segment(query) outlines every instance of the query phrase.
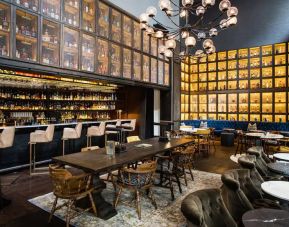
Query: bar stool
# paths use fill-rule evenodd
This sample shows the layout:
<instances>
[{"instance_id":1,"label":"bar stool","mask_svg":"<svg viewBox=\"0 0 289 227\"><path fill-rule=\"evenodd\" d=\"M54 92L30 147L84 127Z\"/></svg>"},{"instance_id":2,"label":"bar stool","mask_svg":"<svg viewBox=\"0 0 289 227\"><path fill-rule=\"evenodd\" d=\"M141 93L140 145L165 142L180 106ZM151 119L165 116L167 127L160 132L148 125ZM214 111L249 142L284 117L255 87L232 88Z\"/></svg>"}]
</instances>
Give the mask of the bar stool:
<instances>
[{"instance_id":1,"label":"bar stool","mask_svg":"<svg viewBox=\"0 0 289 227\"><path fill-rule=\"evenodd\" d=\"M100 126L92 126L88 127L87 132L87 147L91 147L91 141L92 143L91 138L94 137L99 137L104 135L105 133L105 122L102 122L98 125Z\"/></svg>"},{"instance_id":2,"label":"bar stool","mask_svg":"<svg viewBox=\"0 0 289 227\"><path fill-rule=\"evenodd\" d=\"M62 139L63 141L63 155L65 155L65 141L68 140L68 141L72 139L79 139L81 136L82 127L82 123L77 123L76 127L74 128L64 128L63 133Z\"/></svg>"},{"instance_id":3,"label":"bar stool","mask_svg":"<svg viewBox=\"0 0 289 227\"><path fill-rule=\"evenodd\" d=\"M125 123L120 126L123 126L124 127L123 131L125 135L125 139L129 134L129 133L135 131L136 123L136 119L132 119L131 118L130 123Z\"/></svg>"},{"instance_id":4,"label":"bar stool","mask_svg":"<svg viewBox=\"0 0 289 227\"><path fill-rule=\"evenodd\" d=\"M8 148L13 146L14 139L15 135L15 127L5 127L0 135L0 149ZM11 200L7 199L2 196L2 192L1 181L0 179L0 210L5 207L9 205L11 202ZM1 160L3 160L2 158L1 156Z\"/></svg>"},{"instance_id":5,"label":"bar stool","mask_svg":"<svg viewBox=\"0 0 289 227\"><path fill-rule=\"evenodd\" d=\"M106 145L108 135L112 134L117 135L118 133L118 131L111 130L107 130L107 129L112 128L116 128L116 127L121 125L121 121L119 120L117 120L116 124L107 124L105 128L105 143Z\"/></svg>"},{"instance_id":6,"label":"bar stool","mask_svg":"<svg viewBox=\"0 0 289 227\"><path fill-rule=\"evenodd\" d=\"M40 170L45 168L36 168L35 158L36 154L36 144L39 143L48 143L52 141L53 139L55 126L53 125L48 125L47 129L45 130L37 130L34 132L30 133L30 139L29 143L30 147L30 175L43 174L47 174L48 172L35 173L35 170ZM33 155L33 159L32 157Z\"/></svg>"}]
</instances>

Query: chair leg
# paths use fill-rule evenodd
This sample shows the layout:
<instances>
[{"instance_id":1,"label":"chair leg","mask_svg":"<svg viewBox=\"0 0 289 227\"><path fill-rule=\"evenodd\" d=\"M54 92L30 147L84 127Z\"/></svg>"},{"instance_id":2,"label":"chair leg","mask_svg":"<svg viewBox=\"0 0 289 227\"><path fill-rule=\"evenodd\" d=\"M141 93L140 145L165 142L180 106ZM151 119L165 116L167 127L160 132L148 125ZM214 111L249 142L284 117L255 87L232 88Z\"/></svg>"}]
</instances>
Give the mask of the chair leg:
<instances>
[{"instance_id":1,"label":"chair leg","mask_svg":"<svg viewBox=\"0 0 289 227\"><path fill-rule=\"evenodd\" d=\"M92 196L91 192L88 194L89 198L89 199L91 203L92 209L95 215L97 215L96 207Z\"/></svg>"},{"instance_id":2,"label":"chair leg","mask_svg":"<svg viewBox=\"0 0 289 227\"><path fill-rule=\"evenodd\" d=\"M175 176L179 189L179 192L182 193L182 190L179 178L176 173Z\"/></svg>"},{"instance_id":3,"label":"chair leg","mask_svg":"<svg viewBox=\"0 0 289 227\"><path fill-rule=\"evenodd\" d=\"M63 157L65 154L65 140L63 138Z\"/></svg>"},{"instance_id":4,"label":"chair leg","mask_svg":"<svg viewBox=\"0 0 289 227\"><path fill-rule=\"evenodd\" d=\"M87 147L89 147L89 137L87 135Z\"/></svg>"},{"instance_id":5,"label":"chair leg","mask_svg":"<svg viewBox=\"0 0 289 227\"><path fill-rule=\"evenodd\" d=\"M115 209L119 201L120 196L122 192L122 186L120 186L118 193L117 192L114 204L114 207Z\"/></svg>"},{"instance_id":6,"label":"chair leg","mask_svg":"<svg viewBox=\"0 0 289 227\"><path fill-rule=\"evenodd\" d=\"M52 207L48 222L49 223L50 223L54 214L56 210L57 200L58 202L58 198L57 195L53 203L53 207Z\"/></svg>"},{"instance_id":7,"label":"chair leg","mask_svg":"<svg viewBox=\"0 0 289 227\"><path fill-rule=\"evenodd\" d=\"M73 206L73 201L71 201L73 200L69 201L67 207L66 222L66 227L69 227L70 223L70 219L71 219L70 215L72 204Z\"/></svg>"},{"instance_id":8,"label":"chair leg","mask_svg":"<svg viewBox=\"0 0 289 227\"><path fill-rule=\"evenodd\" d=\"M151 199L153 206L154 204L155 209L157 209L157 205L153 194L151 188L148 189L149 194L149 198Z\"/></svg>"},{"instance_id":9,"label":"chair leg","mask_svg":"<svg viewBox=\"0 0 289 227\"><path fill-rule=\"evenodd\" d=\"M30 166L30 176L32 173L32 145L33 147L32 143L29 144L30 150L29 148L30 151L29 152Z\"/></svg>"},{"instance_id":10,"label":"chair leg","mask_svg":"<svg viewBox=\"0 0 289 227\"><path fill-rule=\"evenodd\" d=\"M176 200L175 199L174 192L174 190L172 182L171 176L169 176L169 186L170 188L172 201Z\"/></svg>"},{"instance_id":11,"label":"chair leg","mask_svg":"<svg viewBox=\"0 0 289 227\"><path fill-rule=\"evenodd\" d=\"M136 190L135 194L136 192L136 205L138 217L141 221L141 211L140 198L140 194L138 190Z\"/></svg>"},{"instance_id":12,"label":"chair leg","mask_svg":"<svg viewBox=\"0 0 289 227\"><path fill-rule=\"evenodd\" d=\"M184 167L182 167L184 178L186 187L188 185L187 182L186 172Z\"/></svg>"},{"instance_id":13,"label":"chair leg","mask_svg":"<svg viewBox=\"0 0 289 227\"><path fill-rule=\"evenodd\" d=\"M34 144L33 155L33 169L35 172L36 163L35 165L36 159L35 154L36 156L35 152L36 154L36 144Z\"/></svg>"},{"instance_id":14,"label":"chair leg","mask_svg":"<svg viewBox=\"0 0 289 227\"><path fill-rule=\"evenodd\" d=\"M192 181L194 181L194 177L190 166L189 169L188 167L191 177Z\"/></svg>"}]
</instances>

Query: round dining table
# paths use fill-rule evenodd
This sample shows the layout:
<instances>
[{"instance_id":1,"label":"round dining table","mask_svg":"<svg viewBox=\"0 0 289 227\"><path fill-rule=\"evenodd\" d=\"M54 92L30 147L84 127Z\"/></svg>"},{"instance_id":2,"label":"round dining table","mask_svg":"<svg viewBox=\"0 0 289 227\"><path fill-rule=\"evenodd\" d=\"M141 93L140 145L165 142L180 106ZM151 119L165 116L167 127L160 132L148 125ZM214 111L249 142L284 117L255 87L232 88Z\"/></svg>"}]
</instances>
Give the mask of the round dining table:
<instances>
[{"instance_id":1,"label":"round dining table","mask_svg":"<svg viewBox=\"0 0 289 227\"><path fill-rule=\"evenodd\" d=\"M278 199L285 200L285 201L289 201L289 182L283 181L266 181L261 184L261 189L266 193Z\"/></svg>"},{"instance_id":2,"label":"round dining table","mask_svg":"<svg viewBox=\"0 0 289 227\"><path fill-rule=\"evenodd\" d=\"M269 170L271 170L271 171L282 175L289 176L289 163L277 162L273 162L275 163L268 163L267 165ZM289 190L288 191L289 193Z\"/></svg>"},{"instance_id":3,"label":"round dining table","mask_svg":"<svg viewBox=\"0 0 289 227\"><path fill-rule=\"evenodd\" d=\"M289 153L275 153L274 155L273 153L273 157L275 160L289 162Z\"/></svg>"},{"instance_id":4,"label":"round dining table","mask_svg":"<svg viewBox=\"0 0 289 227\"><path fill-rule=\"evenodd\" d=\"M289 226L289 212L284 210L271 209L265 208L261 208L259 209L255 209L247 211L242 217L242 221L245 227L257 227L255 226L262 227L276 227Z\"/></svg>"}]
</instances>

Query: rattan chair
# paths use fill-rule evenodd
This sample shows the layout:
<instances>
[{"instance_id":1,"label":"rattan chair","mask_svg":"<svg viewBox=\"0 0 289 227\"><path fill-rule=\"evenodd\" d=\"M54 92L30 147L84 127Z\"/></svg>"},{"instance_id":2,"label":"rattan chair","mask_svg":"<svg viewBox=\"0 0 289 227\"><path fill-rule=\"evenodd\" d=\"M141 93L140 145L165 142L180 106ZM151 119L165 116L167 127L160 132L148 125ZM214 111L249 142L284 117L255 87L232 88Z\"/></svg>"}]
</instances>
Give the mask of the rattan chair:
<instances>
[{"instance_id":1,"label":"rattan chair","mask_svg":"<svg viewBox=\"0 0 289 227\"><path fill-rule=\"evenodd\" d=\"M116 194L114 203L114 207L117 207L121 194L124 188L126 188L135 192L136 205L137 213L140 220L141 218L141 213L140 194L142 190L146 190L148 192L148 196L152 202L152 203L157 210L157 206L151 189L153 185L154 181L154 177L156 169L157 163L156 161L150 161L140 165L135 169L126 167L121 169L117 177L113 177L113 184L117 187L115 187L118 191L116 189Z\"/></svg>"},{"instance_id":2,"label":"rattan chair","mask_svg":"<svg viewBox=\"0 0 289 227\"><path fill-rule=\"evenodd\" d=\"M94 189L91 183L91 174L82 174L77 176L73 176L69 171L63 168L60 168L57 166L50 165L49 168L50 176L52 181L53 187L53 191L55 198L52 209L50 214L49 221L50 222L52 218L55 211L63 207L63 206L67 206L66 219L66 226L68 227L71 219L78 215L82 212L86 211L93 210L94 214L96 214L96 208L93 200L92 193ZM91 203L91 207L84 209L80 209L75 207L75 202L80 199L85 198L83 197L88 197ZM61 205L57 206L58 198L68 200ZM79 211L78 213L73 215L71 212L73 207L74 208Z\"/></svg>"}]
</instances>

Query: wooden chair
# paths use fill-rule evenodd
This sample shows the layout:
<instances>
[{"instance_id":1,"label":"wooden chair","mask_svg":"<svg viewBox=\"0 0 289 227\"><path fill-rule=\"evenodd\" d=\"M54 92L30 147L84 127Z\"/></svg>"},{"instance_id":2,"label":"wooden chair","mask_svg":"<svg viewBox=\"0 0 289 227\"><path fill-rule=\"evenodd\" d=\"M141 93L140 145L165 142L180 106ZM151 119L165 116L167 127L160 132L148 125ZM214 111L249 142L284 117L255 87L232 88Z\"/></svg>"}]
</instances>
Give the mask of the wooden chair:
<instances>
[{"instance_id":1,"label":"wooden chair","mask_svg":"<svg viewBox=\"0 0 289 227\"><path fill-rule=\"evenodd\" d=\"M91 174L82 174L77 176L73 176L68 170L57 167L59 166L50 165L49 168L50 176L52 181L53 187L53 191L55 198L52 209L50 214L49 221L50 222L52 218L55 211L63 207L63 206L67 206L66 219L66 226L69 227L70 221L73 218L78 215L82 212L87 211L92 209L95 215L96 213L96 208L93 200L92 193L94 189L91 183ZM92 206L84 210L76 209L81 212L74 215L71 214L72 208L76 207L75 206L75 202L80 199L85 198L83 197L88 197ZM57 202L59 198L67 200L63 205L57 206Z\"/></svg>"},{"instance_id":2,"label":"wooden chair","mask_svg":"<svg viewBox=\"0 0 289 227\"><path fill-rule=\"evenodd\" d=\"M205 154L209 155L210 147L210 136L211 132L208 128L208 130L197 130L197 132L195 134L196 138L197 150L199 154L202 152L207 153Z\"/></svg>"},{"instance_id":3,"label":"wooden chair","mask_svg":"<svg viewBox=\"0 0 289 227\"><path fill-rule=\"evenodd\" d=\"M209 140L210 146L211 148L211 145L214 149L214 152L216 152L215 139L215 128L209 128L210 132Z\"/></svg>"},{"instance_id":4,"label":"wooden chair","mask_svg":"<svg viewBox=\"0 0 289 227\"><path fill-rule=\"evenodd\" d=\"M115 198L114 207L117 207L121 194L124 188L134 191L136 200L136 205L137 213L140 220L141 218L141 213L140 194L142 190L146 190L148 192L148 196L151 200L152 203L157 210L157 205L154 198L151 188L152 188L154 181L154 177L157 165L157 161L151 161L142 164L137 167L136 169L130 168L125 167L120 170L118 176L113 178L113 182L116 187L118 190L116 193Z\"/></svg>"},{"instance_id":5,"label":"wooden chair","mask_svg":"<svg viewBox=\"0 0 289 227\"><path fill-rule=\"evenodd\" d=\"M235 157L237 154L239 150L240 154L243 154L241 153L246 152L246 138L244 132L241 130L237 130L237 145L235 153Z\"/></svg>"}]
</instances>

